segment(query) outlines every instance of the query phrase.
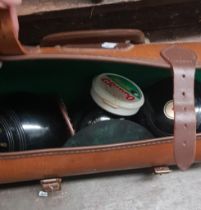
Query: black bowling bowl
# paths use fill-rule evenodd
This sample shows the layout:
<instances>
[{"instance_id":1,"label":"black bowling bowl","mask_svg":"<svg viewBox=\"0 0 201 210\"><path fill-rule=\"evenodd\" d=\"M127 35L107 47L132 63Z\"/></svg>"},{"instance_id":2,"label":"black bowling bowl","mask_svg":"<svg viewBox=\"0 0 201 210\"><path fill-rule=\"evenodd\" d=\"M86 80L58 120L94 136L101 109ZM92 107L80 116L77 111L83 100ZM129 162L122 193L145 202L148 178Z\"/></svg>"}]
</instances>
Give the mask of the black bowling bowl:
<instances>
[{"instance_id":1,"label":"black bowling bowl","mask_svg":"<svg viewBox=\"0 0 201 210\"><path fill-rule=\"evenodd\" d=\"M59 98L55 96L41 95L26 93L21 94L13 94L1 95L0 108L0 152L17 151L48 148L57 147L61 147L67 140L71 136L72 132L66 119L68 118L65 110L63 104Z\"/></svg>"}]
</instances>

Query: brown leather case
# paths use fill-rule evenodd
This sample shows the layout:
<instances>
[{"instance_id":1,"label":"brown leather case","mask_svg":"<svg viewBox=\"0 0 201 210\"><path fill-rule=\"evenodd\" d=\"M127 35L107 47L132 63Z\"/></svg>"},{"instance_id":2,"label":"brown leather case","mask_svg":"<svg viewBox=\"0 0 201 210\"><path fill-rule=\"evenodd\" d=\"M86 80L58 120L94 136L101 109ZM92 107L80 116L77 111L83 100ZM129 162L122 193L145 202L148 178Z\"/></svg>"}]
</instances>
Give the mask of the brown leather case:
<instances>
[{"instance_id":1,"label":"brown leather case","mask_svg":"<svg viewBox=\"0 0 201 210\"><path fill-rule=\"evenodd\" d=\"M100 146L95 146L71 148L48 149L18 152L4 153L0 153L0 183L6 183L30 180L58 178L66 176L130 169L177 164L183 170L187 169L193 162L201 161L201 135L196 135L196 122L194 104L194 85L195 69L201 67L201 43L153 44L143 44L144 38L142 33L137 30L111 30L76 32L59 34L55 34L44 38L41 43L41 47L32 47L22 46L19 40L14 36L9 10L0 10L0 59L2 62L16 60L21 61L35 59L44 59L87 60L106 61L135 64L159 67L173 71L174 81L174 110L175 114L174 137L152 139L141 141ZM98 43L105 39L119 41L122 36L124 40L131 40L130 44L122 45L114 49L105 49L97 47ZM136 46L133 42L138 43Z\"/></svg>"}]
</instances>

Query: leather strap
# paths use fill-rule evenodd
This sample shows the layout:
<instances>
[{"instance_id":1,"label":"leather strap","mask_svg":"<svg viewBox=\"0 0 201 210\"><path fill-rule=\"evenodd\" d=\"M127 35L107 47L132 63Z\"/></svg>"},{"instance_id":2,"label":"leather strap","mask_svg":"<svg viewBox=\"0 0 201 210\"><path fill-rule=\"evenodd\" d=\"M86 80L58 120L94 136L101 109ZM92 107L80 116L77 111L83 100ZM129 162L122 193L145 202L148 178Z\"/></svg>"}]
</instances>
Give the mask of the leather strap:
<instances>
[{"instance_id":1,"label":"leather strap","mask_svg":"<svg viewBox=\"0 0 201 210\"><path fill-rule=\"evenodd\" d=\"M195 158L196 142L196 118L194 102L194 88L195 70L197 57L195 53L188 49L180 48L176 46L171 46L161 52L162 57L170 64L173 70L174 80L174 117L174 152L175 160L178 166L182 170L186 170L193 162Z\"/></svg>"},{"instance_id":2,"label":"leather strap","mask_svg":"<svg viewBox=\"0 0 201 210\"><path fill-rule=\"evenodd\" d=\"M11 18L7 18L10 17L11 17L10 12L8 9L0 9L0 54L5 55L21 55L25 54L25 51L18 40L13 31L13 26Z\"/></svg>"}]
</instances>

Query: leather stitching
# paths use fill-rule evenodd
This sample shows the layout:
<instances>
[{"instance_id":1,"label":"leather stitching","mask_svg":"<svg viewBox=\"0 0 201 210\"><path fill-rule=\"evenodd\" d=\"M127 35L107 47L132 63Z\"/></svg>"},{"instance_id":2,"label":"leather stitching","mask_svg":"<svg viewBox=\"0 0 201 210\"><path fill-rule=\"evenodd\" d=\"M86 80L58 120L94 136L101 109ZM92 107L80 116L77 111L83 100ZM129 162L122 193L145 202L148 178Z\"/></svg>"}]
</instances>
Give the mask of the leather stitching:
<instances>
[{"instance_id":1,"label":"leather stitching","mask_svg":"<svg viewBox=\"0 0 201 210\"><path fill-rule=\"evenodd\" d=\"M63 155L78 154L87 153L100 152L104 152L116 150L125 149L129 149L141 147L146 146L157 145L161 144L172 143L172 140L165 140L158 142L159 141L145 143L139 144L127 145L117 146L113 146L105 148L89 149L82 149L67 151L59 151L46 152L42 152L38 154L33 154L11 155L5 157L3 156L1 157L0 155L0 160L15 159L26 158L35 157L50 156Z\"/></svg>"}]
</instances>

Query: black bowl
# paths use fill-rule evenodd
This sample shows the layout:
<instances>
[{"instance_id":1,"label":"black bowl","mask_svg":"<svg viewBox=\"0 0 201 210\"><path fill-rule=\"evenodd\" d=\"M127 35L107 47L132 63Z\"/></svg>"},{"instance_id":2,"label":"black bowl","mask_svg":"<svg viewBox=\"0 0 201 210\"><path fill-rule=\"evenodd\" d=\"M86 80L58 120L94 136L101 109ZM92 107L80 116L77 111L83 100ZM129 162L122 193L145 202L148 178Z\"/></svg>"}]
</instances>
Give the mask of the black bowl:
<instances>
[{"instance_id":1,"label":"black bowl","mask_svg":"<svg viewBox=\"0 0 201 210\"><path fill-rule=\"evenodd\" d=\"M72 134L72 130L69 126L68 118L63 103L55 96L41 95L26 93L19 93L15 94L11 94L1 95L0 110L0 152L14 151L18 151L36 149L41 149L45 148L58 147L62 146Z\"/></svg>"},{"instance_id":2,"label":"black bowl","mask_svg":"<svg viewBox=\"0 0 201 210\"><path fill-rule=\"evenodd\" d=\"M110 119L112 120L105 121L101 121L89 126L82 129L66 142L65 147L70 147L89 146L100 145L111 144L127 142L134 141L149 139L153 138L153 136L147 129L140 125L134 122L128 120Z\"/></svg>"},{"instance_id":3,"label":"black bowl","mask_svg":"<svg viewBox=\"0 0 201 210\"><path fill-rule=\"evenodd\" d=\"M145 97L145 103L138 114L138 122L146 127L157 137L161 137L173 135L174 122L173 99L173 80L172 78L168 78L157 83L153 86L145 90L144 89ZM201 132L201 83L197 81L195 81L195 108L197 120L197 132Z\"/></svg>"}]
</instances>

